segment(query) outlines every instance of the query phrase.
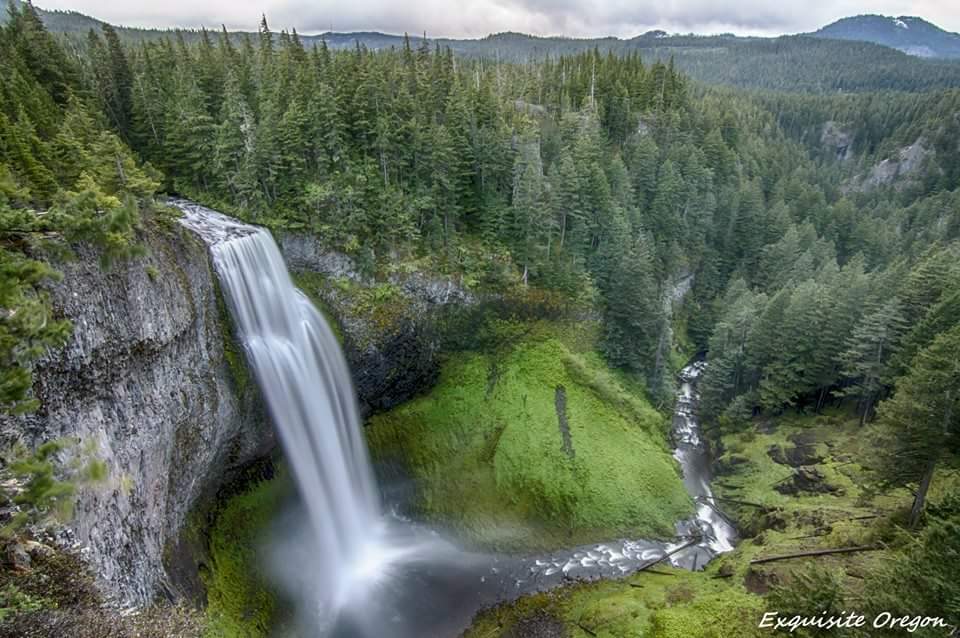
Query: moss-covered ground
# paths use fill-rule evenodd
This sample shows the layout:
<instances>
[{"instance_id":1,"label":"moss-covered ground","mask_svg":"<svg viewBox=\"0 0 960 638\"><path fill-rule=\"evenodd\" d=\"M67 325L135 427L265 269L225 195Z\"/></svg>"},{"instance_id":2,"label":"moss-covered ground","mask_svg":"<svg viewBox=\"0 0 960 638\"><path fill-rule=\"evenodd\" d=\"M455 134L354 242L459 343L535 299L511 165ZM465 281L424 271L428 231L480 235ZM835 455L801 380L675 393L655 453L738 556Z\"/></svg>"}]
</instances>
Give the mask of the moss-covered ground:
<instances>
[{"instance_id":1,"label":"moss-covered ground","mask_svg":"<svg viewBox=\"0 0 960 638\"><path fill-rule=\"evenodd\" d=\"M881 444L871 427L860 428L856 415L838 408L819 415L789 413L773 419L759 420L742 431L712 434L721 452L713 485L726 513L737 523L744 535L736 549L712 562L704 572L691 573L658 566L655 573L638 573L624 580L595 583L580 583L479 613L466 638L539 635L526 629L547 618L556 623L564 635L573 638L607 637L688 638L769 636L769 632L756 627L769 603L765 596L774 587L789 585L799 571L816 566L836 575L842 581L851 608L868 603L862 598L864 578L880 570L897 550L905 514L913 496L906 490L882 490L877 473L862 460L876 458ZM880 551L792 559L751 566L753 559L821 549L879 545ZM930 503L935 504L960 490L960 471L946 463L931 486ZM791 463L814 469L822 478L818 487L786 494L775 488L791 481L795 469ZM796 451L799 443L804 453L789 459L788 451Z\"/></svg>"},{"instance_id":2,"label":"moss-covered ground","mask_svg":"<svg viewBox=\"0 0 960 638\"><path fill-rule=\"evenodd\" d=\"M525 598L514 604L497 607L480 614L464 638L486 638L527 635L522 630L528 619L545 616L558 622L570 638L644 638L655 636L662 638L725 638L733 636L744 637L760 635L754 628L763 611L763 599L753 595L732 579L718 577L716 564L706 572L695 573L662 567L655 572L638 573L624 580L575 585L551 592Z\"/></svg>"},{"instance_id":3,"label":"moss-covered ground","mask_svg":"<svg viewBox=\"0 0 960 638\"><path fill-rule=\"evenodd\" d=\"M418 511L425 519L453 528L460 537L482 546L510 550L555 548L619 536L664 537L672 535L675 521L690 514L692 507L665 439L667 420L636 393L628 389L593 355L573 351L552 330L536 327L508 351L493 354L463 353L451 356L444 365L438 385L429 394L371 419L367 432L374 457L403 463L418 486Z\"/></svg>"},{"instance_id":4,"label":"moss-covered ground","mask_svg":"<svg viewBox=\"0 0 960 638\"><path fill-rule=\"evenodd\" d=\"M264 532L291 488L284 474L275 478L256 483L247 490L228 499L217 514L209 538L210 566L201 575L207 591L207 619L206 638L264 638L275 623L278 606L276 597L262 577L263 571L259 554Z\"/></svg>"}]
</instances>

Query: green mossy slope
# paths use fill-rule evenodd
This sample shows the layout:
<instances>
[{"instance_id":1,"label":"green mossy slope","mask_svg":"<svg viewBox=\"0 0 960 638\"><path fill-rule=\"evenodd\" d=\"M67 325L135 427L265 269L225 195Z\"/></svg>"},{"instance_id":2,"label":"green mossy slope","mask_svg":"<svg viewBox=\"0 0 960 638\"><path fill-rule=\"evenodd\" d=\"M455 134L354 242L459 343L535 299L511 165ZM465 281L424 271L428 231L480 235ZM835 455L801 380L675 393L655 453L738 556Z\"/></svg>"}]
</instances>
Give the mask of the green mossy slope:
<instances>
[{"instance_id":1,"label":"green mossy slope","mask_svg":"<svg viewBox=\"0 0 960 638\"><path fill-rule=\"evenodd\" d=\"M665 440L666 420L642 399L630 393L594 356L574 354L556 337L529 338L509 352L490 356L472 353L453 356L444 366L439 384L431 393L372 419L367 432L374 457L387 461L401 461L418 484L420 513L427 519L450 526L479 545L504 549L542 549L572 545L616 536L665 537L673 534L674 524L693 510ZM563 412L570 431L570 449L565 449L559 412Z\"/></svg>"},{"instance_id":2,"label":"green mossy slope","mask_svg":"<svg viewBox=\"0 0 960 638\"><path fill-rule=\"evenodd\" d=\"M210 569L202 574L207 593L207 638L263 638L268 635L274 623L277 603L275 595L262 578L263 570L258 557L258 552L264 531L277 512L279 505L290 490L289 482L283 476L258 483L248 490L230 498L218 514L209 539L211 562Z\"/></svg>"}]
</instances>

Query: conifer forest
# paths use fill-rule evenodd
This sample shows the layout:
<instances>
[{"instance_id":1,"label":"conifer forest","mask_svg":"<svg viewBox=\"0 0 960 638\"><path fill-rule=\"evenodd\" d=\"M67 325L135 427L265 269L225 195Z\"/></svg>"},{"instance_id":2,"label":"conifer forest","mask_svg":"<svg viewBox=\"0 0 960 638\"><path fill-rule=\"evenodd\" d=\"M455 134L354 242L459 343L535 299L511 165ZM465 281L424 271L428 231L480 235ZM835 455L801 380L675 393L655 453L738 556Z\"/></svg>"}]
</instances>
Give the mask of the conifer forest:
<instances>
[{"instance_id":1,"label":"conifer forest","mask_svg":"<svg viewBox=\"0 0 960 638\"><path fill-rule=\"evenodd\" d=\"M298 30L260 18L259 29L132 27L8 0L0 31L0 636L104 638L150 637L567 638L955 635L960 622L960 37L919 18L852 17L810 33L777 37L648 33L634 38L542 37L506 32L477 39Z\"/></svg>"}]
</instances>

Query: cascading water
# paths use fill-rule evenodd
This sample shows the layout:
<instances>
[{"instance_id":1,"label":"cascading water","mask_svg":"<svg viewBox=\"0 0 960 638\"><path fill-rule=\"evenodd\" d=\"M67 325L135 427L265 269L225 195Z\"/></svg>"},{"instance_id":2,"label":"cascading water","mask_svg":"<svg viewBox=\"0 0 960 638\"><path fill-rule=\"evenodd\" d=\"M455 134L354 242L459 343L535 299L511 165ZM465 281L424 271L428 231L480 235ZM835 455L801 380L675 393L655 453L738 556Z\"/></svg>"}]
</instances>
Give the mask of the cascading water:
<instances>
[{"instance_id":1,"label":"cascading water","mask_svg":"<svg viewBox=\"0 0 960 638\"><path fill-rule=\"evenodd\" d=\"M699 505L695 518L677 523L678 542L623 540L559 551L544 557L514 557L468 553L439 538L435 531L383 513L357 411L349 371L336 339L320 314L293 284L277 246L268 230L247 225L186 200L172 201L185 213L181 223L201 236L209 246L222 287L247 356L280 437L304 507L281 519L271 551L274 576L299 603L303 626L297 636L422 638L460 634L478 609L562 585L566 580L621 577L660 559L690 569L702 568L714 555L730 550L736 533L713 503L707 451L700 439L695 409L698 398L694 385L705 364L695 362L682 371L673 430L677 457L687 489Z\"/></svg>"},{"instance_id":2,"label":"cascading water","mask_svg":"<svg viewBox=\"0 0 960 638\"><path fill-rule=\"evenodd\" d=\"M695 518L678 523L678 532L681 536L699 534L702 540L695 546L673 557L674 564L690 569L702 568L712 558L718 554L731 551L736 537L734 526L726 519L717 506L710 485L710 461L707 447L700 435L700 426L696 413L696 408L699 398L696 388L696 383L706 364L702 362L695 362L684 368L679 375L681 382L674 414L673 433L675 448L674 455L680 464L686 489L696 502L697 510Z\"/></svg>"},{"instance_id":3,"label":"cascading water","mask_svg":"<svg viewBox=\"0 0 960 638\"><path fill-rule=\"evenodd\" d=\"M332 331L308 299L295 287L272 236L267 230L239 223L213 211L178 200L177 205L186 213L182 222L209 243L213 260L250 366L255 375L302 496L325 568L319 583L318 600L338 606L356 579L367 575L366 565L380 560L381 549L379 533L381 514L372 468L362 433L349 371Z\"/></svg>"}]
</instances>

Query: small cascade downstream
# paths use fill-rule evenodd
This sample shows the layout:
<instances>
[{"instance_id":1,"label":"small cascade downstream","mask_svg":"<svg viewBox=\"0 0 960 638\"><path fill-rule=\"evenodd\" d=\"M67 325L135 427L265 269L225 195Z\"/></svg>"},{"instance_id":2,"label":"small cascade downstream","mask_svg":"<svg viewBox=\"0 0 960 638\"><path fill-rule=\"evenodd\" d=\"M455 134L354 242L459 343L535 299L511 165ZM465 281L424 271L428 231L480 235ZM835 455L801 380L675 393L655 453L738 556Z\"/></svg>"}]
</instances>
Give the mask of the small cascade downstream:
<instances>
[{"instance_id":1,"label":"small cascade downstream","mask_svg":"<svg viewBox=\"0 0 960 638\"><path fill-rule=\"evenodd\" d=\"M300 615L297 636L346 638L458 636L479 609L573 581L621 577L659 560L688 569L702 569L712 557L732 549L736 532L712 502L707 446L700 440L696 384L705 364L695 362L682 371L673 428L675 451L687 489L697 504L696 517L678 523L676 541L617 540L527 558L466 552L427 527L384 510L362 431L349 372L337 341L322 316L294 286L270 231L245 224L183 199L171 202L185 213L180 222L207 242L237 331L280 438L301 497L299 505L276 522L268 550L271 575L296 603Z\"/></svg>"},{"instance_id":2,"label":"small cascade downstream","mask_svg":"<svg viewBox=\"0 0 960 638\"><path fill-rule=\"evenodd\" d=\"M696 389L696 382L706 366L705 362L699 361L684 367L679 376L681 381L674 412L672 429L675 448L674 455L681 466L686 489L696 502L697 510L695 518L678 524L678 535L683 536L699 535L702 539L700 543L672 557L673 563L678 566L694 570L701 568L715 556L733 550L737 531L717 506L710 484L711 479L709 449L700 434L700 425L696 412L699 401L699 394Z\"/></svg>"}]
</instances>

